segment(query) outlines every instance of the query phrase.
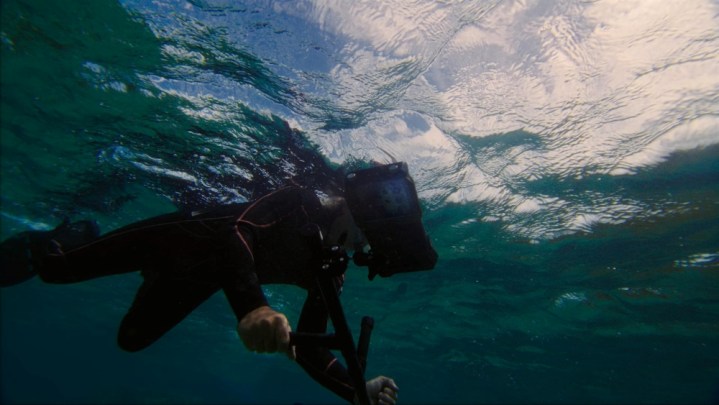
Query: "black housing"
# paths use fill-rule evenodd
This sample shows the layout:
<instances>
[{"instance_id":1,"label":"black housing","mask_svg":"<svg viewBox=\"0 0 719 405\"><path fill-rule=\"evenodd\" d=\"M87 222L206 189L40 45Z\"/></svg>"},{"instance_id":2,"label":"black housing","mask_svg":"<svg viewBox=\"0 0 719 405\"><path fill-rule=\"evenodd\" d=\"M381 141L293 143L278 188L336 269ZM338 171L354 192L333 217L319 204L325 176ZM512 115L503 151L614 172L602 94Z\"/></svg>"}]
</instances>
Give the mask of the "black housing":
<instances>
[{"instance_id":1,"label":"black housing","mask_svg":"<svg viewBox=\"0 0 719 405\"><path fill-rule=\"evenodd\" d=\"M371 280L377 274L385 278L397 273L434 269L438 257L421 222L422 213L413 179L409 176L408 166L404 161L348 173L345 178L345 198L355 221L366 237L371 248L369 252L355 252L354 259L356 264L369 267Z\"/></svg>"}]
</instances>

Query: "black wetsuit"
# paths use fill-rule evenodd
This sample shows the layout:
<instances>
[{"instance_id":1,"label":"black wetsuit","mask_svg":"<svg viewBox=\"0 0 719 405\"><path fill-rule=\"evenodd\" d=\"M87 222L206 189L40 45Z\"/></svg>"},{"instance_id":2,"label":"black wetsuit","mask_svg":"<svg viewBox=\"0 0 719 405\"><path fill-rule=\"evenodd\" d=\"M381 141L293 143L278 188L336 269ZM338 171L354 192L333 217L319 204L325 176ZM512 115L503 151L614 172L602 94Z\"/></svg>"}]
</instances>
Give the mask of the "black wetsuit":
<instances>
[{"instance_id":1,"label":"black wetsuit","mask_svg":"<svg viewBox=\"0 0 719 405\"><path fill-rule=\"evenodd\" d=\"M268 304L260 285L275 283L294 284L307 290L308 294L296 331L322 333L326 332L328 316L322 300L313 282L313 270L310 266L313 255L309 239L300 231L305 224L316 223L326 231L332 219L312 192L294 187L286 187L252 202L198 212L168 214L132 224L102 236L88 244L64 250L61 245L44 258L38 272L44 281L52 283L71 283L104 276L141 270L144 280L129 311L122 321L117 341L124 350L137 351L150 345L179 322L214 293L223 290L238 320L254 309ZM346 370L327 349L297 347L297 361L314 379L346 400L352 400L355 393ZM342 276L337 278L338 288L344 280Z\"/></svg>"}]
</instances>

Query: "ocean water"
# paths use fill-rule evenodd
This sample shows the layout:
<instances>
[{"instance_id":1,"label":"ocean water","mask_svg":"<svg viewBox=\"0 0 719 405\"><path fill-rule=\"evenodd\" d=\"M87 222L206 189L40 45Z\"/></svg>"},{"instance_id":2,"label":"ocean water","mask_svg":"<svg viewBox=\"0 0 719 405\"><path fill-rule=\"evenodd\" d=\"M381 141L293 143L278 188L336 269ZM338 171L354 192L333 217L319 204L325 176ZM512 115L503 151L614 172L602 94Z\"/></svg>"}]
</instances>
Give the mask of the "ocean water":
<instances>
[{"instance_id":1,"label":"ocean water","mask_svg":"<svg viewBox=\"0 0 719 405\"><path fill-rule=\"evenodd\" d=\"M79 1L5 0L1 2L0 238L29 229L51 229L64 219L96 218L103 231L179 208L245 201L292 179L326 192L336 191L342 166L359 161L407 161L416 181L429 233L441 258L435 270L367 281L365 269L351 267L342 300L354 331L365 314L377 319L366 374L392 376L400 387L400 403L716 403L719 399L719 4L715 1L456 1L295 1L165 0ZM0 403L287 403L336 403L340 400L307 377L300 368L282 356L248 354L237 337L232 313L221 294L212 298L153 346L136 354L123 353L115 344L116 330L142 279L134 273L72 285L48 285L36 280L0 291ZM304 293L291 287L271 286L265 290L272 304L296 323Z\"/></svg>"}]
</instances>

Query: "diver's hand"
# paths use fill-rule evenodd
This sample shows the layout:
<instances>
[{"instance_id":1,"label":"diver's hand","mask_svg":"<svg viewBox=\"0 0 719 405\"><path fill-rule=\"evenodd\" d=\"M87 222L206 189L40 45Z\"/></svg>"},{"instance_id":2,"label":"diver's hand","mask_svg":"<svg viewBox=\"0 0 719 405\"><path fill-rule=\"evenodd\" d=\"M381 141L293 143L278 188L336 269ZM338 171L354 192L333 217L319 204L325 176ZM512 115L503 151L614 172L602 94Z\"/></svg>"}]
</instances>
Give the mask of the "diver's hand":
<instances>
[{"instance_id":1,"label":"diver's hand","mask_svg":"<svg viewBox=\"0 0 719 405\"><path fill-rule=\"evenodd\" d=\"M395 405L397 400L399 388L392 379L383 376L379 376L366 383L367 392L372 405ZM354 404L359 404L357 397L355 397Z\"/></svg>"},{"instance_id":2,"label":"diver's hand","mask_svg":"<svg viewBox=\"0 0 719 405\"><path fill-rule=\"evenodd\" d=\"M261 306L245 315L238 324L238 332L241 339L247 348L252 351L258 353L268 353L285 352L293 361L296 357L294 347L289 346L291 329L285 315L274 310L267 306Z\"/></svg>"}]
</instances>

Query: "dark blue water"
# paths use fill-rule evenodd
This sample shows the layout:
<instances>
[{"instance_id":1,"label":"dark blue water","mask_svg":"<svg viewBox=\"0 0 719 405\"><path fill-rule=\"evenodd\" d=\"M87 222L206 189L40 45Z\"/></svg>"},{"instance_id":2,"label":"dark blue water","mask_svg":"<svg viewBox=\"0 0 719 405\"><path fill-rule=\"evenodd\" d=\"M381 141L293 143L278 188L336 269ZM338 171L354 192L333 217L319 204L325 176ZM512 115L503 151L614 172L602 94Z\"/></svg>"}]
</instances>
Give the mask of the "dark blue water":
<instances>
[{"instance_id":1,"label":"dark blue water","mask_svg":"<svg viewBox=\"0 0 719 405\"><path fill-rule=\"evenodd\" d=\"M409 162L424 207L425 225L441 258L435 271L367 281L364 269L351 268L342 299L353 329L364 314L376 317L367 375L390 375L400 384L400 403L712 403L719 400L719 24L716 2L673 3L485 2L410 2L256 1L5 1L1 2L1 238L29 229L50 229L65 219L96 218L103 231L180 208L245 201L292 180L325 192L337 191L342 166L368 160ZM142 279L137 273L70 285L48 285L36 280L0 291L0 396L3 403L331 403L340 402L284 357L249 354L236 336L234 318L223 296L215 296L152 347L133 355L115 346L116 330ZM289 287L267 287L270 303L296 323L304 293Z\"/></svg>"}]
</instances>

